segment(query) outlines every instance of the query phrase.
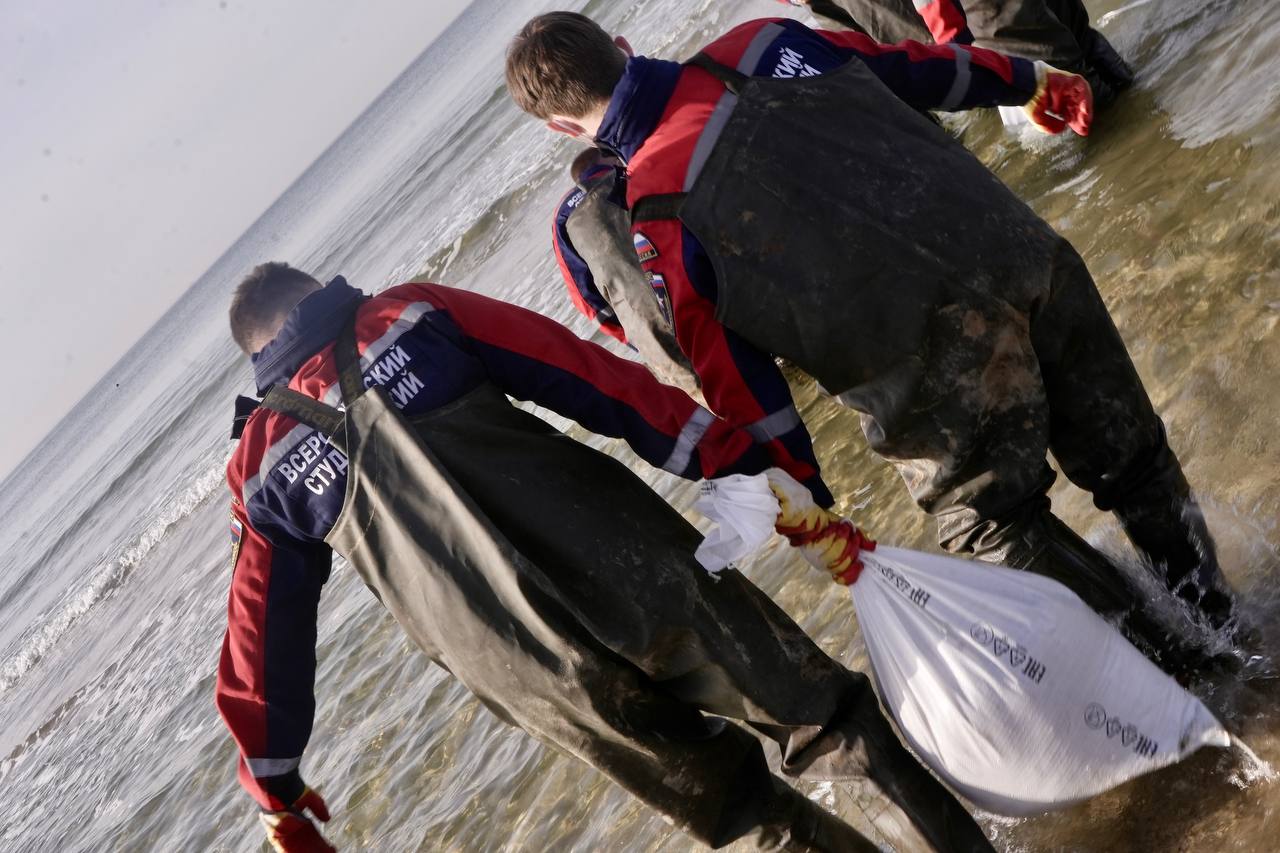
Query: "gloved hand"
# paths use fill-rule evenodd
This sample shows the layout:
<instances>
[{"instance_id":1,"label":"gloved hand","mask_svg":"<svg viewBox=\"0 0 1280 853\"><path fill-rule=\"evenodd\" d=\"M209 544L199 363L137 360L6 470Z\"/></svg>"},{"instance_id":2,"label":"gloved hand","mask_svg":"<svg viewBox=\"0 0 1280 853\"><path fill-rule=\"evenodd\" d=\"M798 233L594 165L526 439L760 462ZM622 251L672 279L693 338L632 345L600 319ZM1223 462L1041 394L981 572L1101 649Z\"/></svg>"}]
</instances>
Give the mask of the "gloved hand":
<instances>
[{"instance_id":1,"label":"gloved hand","mask_svg":"<svg viewBox=\"0 0 1280 853\"><path fill-rule=\"evenodd\" d=\"M1023 107L1033 124L1042 131L1055 135L1069 127L1079 135L1087 137L1093 117L1093 92L1084 77L1057 69L1042 62L1035 62L1037 89L1034 95Z\"/></svg>"},{"instance_id":2,"label":"gloved hand","mask_svg":"<svg viewBox=\"0 0 1280 853\"><path fill-rule=\"evenodd\" d=\"M793 546L798 547L811 565L829 573L834 582L849 586L856 581L863 567L859 555L862 550L873 551L876 545L850 522L816 505L809 491L781 469L769 469L766 473L771 490L779 502L780 510L775 529L787 537Z\"/></svg>"},{"instance_id":3,"label":"gloved hand","mask_svg":"<svg viewBox=\"0 0 1280 853\"><path fill-rule=\"evenodd\" d=\"M280 853L336 853L336 848L327 842L313 823L303 812L309 811L322 822L326 822L331 818L327 807L320 795L309 787L305 787L303 794L287 810L274 812L262 812L259 816L265 828L268 839L274 849Z\"/></svg>"}]
</instances>

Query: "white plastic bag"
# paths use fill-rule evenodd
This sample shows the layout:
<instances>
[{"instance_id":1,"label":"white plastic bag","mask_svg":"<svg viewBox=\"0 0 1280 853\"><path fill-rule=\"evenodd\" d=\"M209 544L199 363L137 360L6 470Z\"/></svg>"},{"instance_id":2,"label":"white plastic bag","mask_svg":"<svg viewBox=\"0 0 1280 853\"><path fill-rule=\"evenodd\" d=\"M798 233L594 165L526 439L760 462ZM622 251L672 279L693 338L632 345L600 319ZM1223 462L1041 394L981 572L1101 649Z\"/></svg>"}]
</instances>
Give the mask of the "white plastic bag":
<instances>
[{"instance_id":1,"label":"white plastic bag","mask_svg":"<svg viewBox=\"0 0 1280 853\"><path fill-rule=\"evenodd\" d=\"M999 115L1005 128L1015 132L1019 132L1022 128L1031 124L1029 117L1021 107L999 106L998 109Z\"/></svg>"},{"instance_id":2,"label":"white plastic bag","mask_svg":"<svg viewBox=\"0 0 1280 853\"><path fill-rule=\"evenodd\" d=\"M1229 746L1229 736L1204 705L1156 667L1063 585L1036 575L958 559L883 546L863 555L865 570L850 590L882 701L919 757L951 786L984 810L1011 816L1034 814L1080 802L1137 776L1178 761L1204 745ZM739 513L750 492L758 498L771 497L766 480L724 477L698 506L711 520L731 525L740 548L757 539L765 512ZM719 548L716 558L741 559L750 552Z\"/></svg>"},{"instance_id":3,"label":"white plastic bag","mask_svg":"<svg viewBox=\"0 0 1280 853\"><path fill-rule=\"evenodd\" d=\"M714 574L731 565L736 560L758 551L774 534L774 524L780 504L769 489L767 476L763 473L753 476L737 475L701 482L699 496L694 505L697 510L718 523L696 550L695 555L703 567Z\"/></svg>"}]
</instances>

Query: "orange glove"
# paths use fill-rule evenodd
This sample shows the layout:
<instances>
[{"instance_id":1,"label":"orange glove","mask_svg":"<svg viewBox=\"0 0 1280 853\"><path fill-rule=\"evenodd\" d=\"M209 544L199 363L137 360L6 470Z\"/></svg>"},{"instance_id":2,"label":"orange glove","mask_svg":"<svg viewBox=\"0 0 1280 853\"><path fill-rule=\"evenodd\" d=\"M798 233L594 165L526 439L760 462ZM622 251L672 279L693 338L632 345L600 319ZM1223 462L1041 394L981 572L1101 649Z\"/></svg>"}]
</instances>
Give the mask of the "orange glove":
<instances>
[{"instance_id":1,"label":"orange glove","mask_svg":"<svg viewBox=\"0 0 1280 853\"><path fill-rule=\"evenodd\" d=\"M850 522L814 504L809 491L780 469L770 469L766 472L771 490L779 502L780 509L775 529L787 537L793 546L798 547L811 565L829 573L837 584L850 585L856 581L863 567L859 555L862 550L872 551L876 545Z\"/></svg>"},{"instance_id":2,"label":"orange glove","mask_svg":"<svg viewBox=\"0 0 1280 853\"><path fill-rule=\"evenodd\" d=\"M1093 116L1093 93L1087 81L1080 75L1062 71L1042 62L1036 62L1037 89L1034 95L1023 107L1033 124L1042 131L1052 134L1058 134L1068 127L1080 136L1088 135Z\"/></svg>"},{"instance_id":3,"label":"orange glove","mask_svg":"<svg viewBox=\"0 0 1280 853\"><path fill-rule=\"evenodd\" d=\"M336 853L336 848L329 844L309 818L304 815L304 811L309 811L322 822L326 822L331 818L327 807L320 795L307 786L303 793L288 810L260 813L259 817L265 828L268 839L274 849L280 853Z\"/></svg>"}]
</instances>

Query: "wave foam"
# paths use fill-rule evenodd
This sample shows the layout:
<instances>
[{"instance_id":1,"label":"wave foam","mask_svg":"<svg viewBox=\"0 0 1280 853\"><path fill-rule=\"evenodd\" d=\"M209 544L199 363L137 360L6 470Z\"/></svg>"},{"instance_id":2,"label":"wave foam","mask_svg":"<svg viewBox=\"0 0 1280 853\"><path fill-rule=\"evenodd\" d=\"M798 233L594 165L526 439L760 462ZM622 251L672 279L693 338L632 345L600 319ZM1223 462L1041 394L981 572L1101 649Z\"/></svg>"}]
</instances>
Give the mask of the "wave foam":
<instances>
[{"instance_id":1,"label":"wave foam","mask_svg":"<svg viewBox=\"0 0 1280 853\"><path fill-rule=\"evenodd\" d=\"M100 566L91 575L90 580L59 609L21 642L20 648L0 664L0 695L11 689L46 655L77 622L120 587L132 571L164 537L171 527L194 512L224 482L225 460L198 476L195 482L175 498L163 502L164 509L136 540L115 558Z\"/></svg>"}]
</instances>

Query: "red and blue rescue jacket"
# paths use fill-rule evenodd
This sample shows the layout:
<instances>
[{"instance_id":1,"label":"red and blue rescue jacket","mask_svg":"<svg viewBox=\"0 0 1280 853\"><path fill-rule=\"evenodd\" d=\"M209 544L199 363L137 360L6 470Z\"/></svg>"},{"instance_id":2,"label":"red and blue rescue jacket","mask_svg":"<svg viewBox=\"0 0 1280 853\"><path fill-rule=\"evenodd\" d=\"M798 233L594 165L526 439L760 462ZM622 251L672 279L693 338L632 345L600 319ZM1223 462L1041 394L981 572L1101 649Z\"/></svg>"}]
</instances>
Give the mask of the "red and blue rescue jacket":
<instances>
[{"instance_id":1,"label":"red and blue rescue jacket","mask_svg":"<svg viewBox=\"0 0 1280 853\"><path fill-rule=\"evenodd\" d=\"M696 239L677 219L643 222L634 235L651 248L643 265L655 289L671 309L677 341L699 374L709 408L732 424L746 429L768 451L775 464L809 487L818 502L828 507L833 501L821 479L809 436L794 407L788 385L770 354L761 351L716 321L717 284L710 259ZM704 52L718 62L754 75L782 78L823 74L854 60L862 62L901 99L917 109L957 110L1029 101L1037 88L1033 63L974 47L930 46L912 42L884 46L859 33L816 31L788 18L745 22L706 48ZM701 68L636 56L628 62L622 81L616 86L595 142L628 162L628 207L643 197L687 191L686 180L699 136L725 91L723 84ZM742 67L749 50L755 61Z\"/></svg>"},{"instance_id":2,"label":"red and blue rescue jacket","mask_svg":"<svg viewBox=\"0 0 1280 853\"><path fill-rule=\"evenodd\" d=\"M510 396L544 406L599 434L622 438L647 462L688 479L761 471L770 464L748 436L718 420L677 389L659 384L643 366L619 358L539 314L474 293L431 284L404 284L369 299L339 278L297 305L277 337L253 359L259 393L279 383L335 406L341 403L332 346L352 310L358 309L357 334L366 386L381 385L400 409L413 416L447 404L488 381ZM298 767L313 724L317 604L330 571L331 551L323 541L342 510L348 461L323 435L286 415L259 408L240 423L240 441L228 465L233 563L227 627L217 678L216 703L240 750L240 781L264 808L278 810L292 803L303 791Z\"/></svg>"}]
</instances>

